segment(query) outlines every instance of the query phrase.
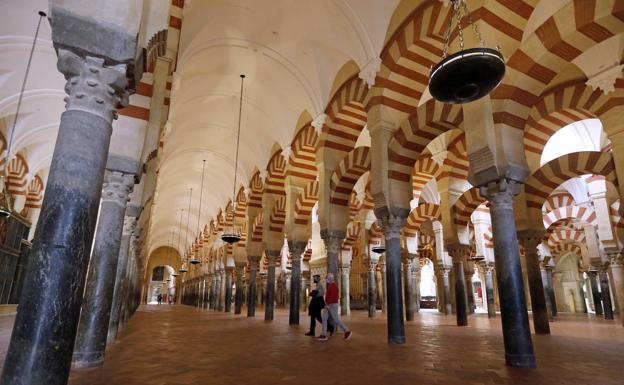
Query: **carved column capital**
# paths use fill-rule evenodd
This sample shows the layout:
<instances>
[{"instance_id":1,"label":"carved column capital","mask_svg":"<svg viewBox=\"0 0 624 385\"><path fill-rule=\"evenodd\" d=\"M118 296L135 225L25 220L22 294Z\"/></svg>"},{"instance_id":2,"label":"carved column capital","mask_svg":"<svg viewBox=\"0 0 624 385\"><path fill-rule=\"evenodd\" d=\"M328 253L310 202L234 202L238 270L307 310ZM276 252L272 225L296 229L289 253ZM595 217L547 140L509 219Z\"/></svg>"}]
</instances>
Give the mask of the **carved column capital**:
<instances>
[{"instance_id":1,"label":"carved column capital","mask_svg":"<svg viewBox=\"0 0 624 385\"><path fill-rule=\"evenodd\" d=\"M128 216L125 216L124 219L123 229L122 234L128 236L135 232L137 224L137 218Z\"/></svg>"},{"instance_id":2,"label":"carved column capital","mask_svg":"<svg viewBox=\"0 0 624 385\"><path fill-rule=\"evenodd\" d=\"M492 211L501 210L513 210L513 197L519 193L520 183L510 179L502 178L482 186L481 185L479 190L481 195L489 200L490 204L490 208Z\"/></svg>"},{"instance_id":3,"label":"carved column capital","mask_svg":"<svg viewBox=\"0 0 624 385\"><path fill-rule=\"evenodd\" d=\"M619 253L614 253L608 254L609 262L610 267L615 267L619 268L624 267L624 256L623 254L618 252Z\"/></svg>"},{"instance_id":4,"label":"carved column capital","mask_svg":"<svg viewBox=\"0 0 624 385\"><path fill-rule=\"evenodd\" d=\"M405 226L406 222L406 217L389 214L380 218L380 222L385 234L386 239L399 239L401 234L400 233L401 229Z\"/></svg>"},{"instance_id":5,"label":"carved column capital","mask_svg":"<svg viewBox=\"0 0 624 385\"><path fill-rule=\"evenodd\" d=\"M291 257L293 262L302 260L302 255L305 251L307 246L307 241L288 241L289 250L291 254Z\"/></svg>"},{"instance_id":6,"label":"carved column capital","mask_svg":"<svg viewBox=\"0 0 624 385\"><path fill-rule=\"evenodd\" d=\"M134 175L115 171L105 170L102 193L102 200L108 202L114 203L123 208L125 208L128 201L130 193L133 191L134 185Z\"/></svg>"},{"instance_id":7,"label":"carved column capital","mask_svg":"<svg viewBox=\"0 0 624 385\"><path fill-rule=\"evenodd\" d=\"M340 253L342 248L342 244L345 237L344 233L334 232L329 232L326 234L322 234L322 238L324 242L326 247L327 253Z\"/></svg>"},{"instance_id":8,"label":"carved column capital","mask_svg":"<svg viewBox=\"0 0 624 385\"><path fill-rule=\"evenodd\" d=\"M128 91L127 64L119 64L111 66L105 65L104 59L91 56L83 57L67 49L60 48L58 52L58 70L68 79L64 89L68 95L65 99L67 110L79 110L99 116L108 121L112 121L116 116L116 109L128 105L129 95Z\"/></svg>"},{"instance_id":9,"label":"carved column capital","mask_svg":"<svg viewBox=\"0 0 624 385\"><path fill-rule=\"evenodd\" d=\"M466 261L470 254L470 245L456 244L447 247L447 250L454 262L462 262Z\"/></svg>"}]
</instances>

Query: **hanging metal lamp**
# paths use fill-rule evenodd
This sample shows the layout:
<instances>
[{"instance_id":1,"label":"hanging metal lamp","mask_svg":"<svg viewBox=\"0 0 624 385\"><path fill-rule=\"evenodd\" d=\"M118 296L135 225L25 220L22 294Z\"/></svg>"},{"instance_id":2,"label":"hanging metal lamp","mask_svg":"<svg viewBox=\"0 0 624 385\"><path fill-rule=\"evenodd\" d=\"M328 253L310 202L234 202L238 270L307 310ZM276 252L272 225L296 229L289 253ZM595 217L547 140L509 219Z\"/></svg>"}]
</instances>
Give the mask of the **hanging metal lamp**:
<instances>
[{"instance_id":1,"label":"hanging metal lamp","mask_svg":"<svg viewBox=\"0 0 624 385\"><path fill-rule=\"evenodd\" d=\"M185 240L188 240L190 221L190 212L192 200L192 193L193 189L191 186L189 196L189 201L187 215L187 222L186 229ZM192 243L190 247L187 251L188 260L189 264L194 265L195 265L201 262L199 260L195 258L195 255Z\"/></svg>"},{"instance_id":2,"label":"hanging metal lamp","mask_svg":"<svg viewBox=\"0 0 624 385\"><path fill-rule=\"evenodd\" d=\"M193 254L193 258L188 262L195 265L201 263L201 260L197 258L199 251L199 246L202 239L203 235L201 235L199 231L199 227L201 219L202 206L203 192L204 179L205 167L205 160L202 160L202 173L200 191L200 196L198 208L198 217L196 231L197 236L196 240Z\"/></svg>"},{"instance_id":3,"label":"hanging metal lamp","mask_svg":"<svg viewBox=\"0 0 624 385\"><path fill-rule=\"evenodd\" d=\"M371 251L376 252L374 253L380 254L384 253L386 250L384 237L381 237L379 243L376 244L371 247Z\"/></svg>"},{"instance_id":4,"label":"hanging metal lamp","mask_svg":"<svg viewBox=\"0 0 624 385\"><path fill-rule=\"evenodd\" d=\"M435 99L445 103L460 104L471 102L489 94L501 81L505 74L505 63L499 47L495 49L485 47L485 42L481 36L477 26L473 21L465 0L451 0L452 9L446 34L442 60L431 69L429 80L429 92ZM467 17L474 30L476 36L480 43L480 47L464 49L464 37L461 25L462 13ZM452 26L454 17L457 21L457 27L459 38L460 51L453 54L448 55Z\"/></svg>"},{"instance_id":5,"label":"hanging metal lamp","mask_svg":"<svg viewBox=\"0 0 624 385\"><path fill-rule=\"evenodd\" d=\"M239 150L241 125L242 111L243 89L245 74L240 75L241 80L240 93L238 122L237 139L236 150L234 174L233 197L231 207L231 220L232 218L231 226L227 226L224 230L224 232L221 237L224 242L231 244L239 242L241 238L241 234L240 229L236 226L235 221L236 191L237 170Z\"/></svg>"}]
</instances>

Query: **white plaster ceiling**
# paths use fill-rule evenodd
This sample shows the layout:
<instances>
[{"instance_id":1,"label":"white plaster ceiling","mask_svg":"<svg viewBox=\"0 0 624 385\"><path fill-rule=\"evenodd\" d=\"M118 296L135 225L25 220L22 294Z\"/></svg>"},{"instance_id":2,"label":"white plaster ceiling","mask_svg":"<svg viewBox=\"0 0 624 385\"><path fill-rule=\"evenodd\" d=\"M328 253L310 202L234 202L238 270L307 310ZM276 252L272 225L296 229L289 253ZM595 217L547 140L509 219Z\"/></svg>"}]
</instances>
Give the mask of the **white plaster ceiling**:
<instances>
[{"instance_id":1,"label":"white plaster ceiling","mask_svg":"<svg viewBox=\"0 0 624 385\"><path fill-rule=\"evenodd\" d=\"M189 241L195 238L199 199L202 160L206 159L206 182L202 202L201 227L211 219L232 195L236 137L241 73L246 74L243 104L238 183L247 186L255 168L264 170L274 149L289 146L293 138L299 117L305 110L312 118L323 112L330 98L335 77L343 65L352 59L361 69L381 51L388 24L398 1L354 0L328 0L306 1L278 0L231 0L227 1L190 1L186 5L169 120L172 128L166 138L152 225L152 250L167 243L168 230L176 227L180 208L188 209L189 188L194 187ZM360 140L365 144L370 140L366 133Z\"/></svg>"}]
</instances>

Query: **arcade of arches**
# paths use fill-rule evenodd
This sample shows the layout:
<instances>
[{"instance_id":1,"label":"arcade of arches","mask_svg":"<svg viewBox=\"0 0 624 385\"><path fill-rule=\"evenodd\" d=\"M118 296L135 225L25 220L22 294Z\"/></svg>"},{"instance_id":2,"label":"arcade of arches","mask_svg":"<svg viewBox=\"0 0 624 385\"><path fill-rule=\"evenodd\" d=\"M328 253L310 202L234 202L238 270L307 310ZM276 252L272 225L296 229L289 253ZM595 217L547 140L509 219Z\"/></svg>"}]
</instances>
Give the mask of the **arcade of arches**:
<instances>
[{"instance_id":1,"label":"arcade of arches","mask_svg":"<svg viewBox=\"0 0 624 385\"><path fill-rule=\"evenodd\" d=\"M500 47L506 62L505 78L491 94L469 104L444 104L432 98L427 87L430 68L442 58L452 0L106 0L96 7L90 0L9 0L0 16L0 133L1 205L12 212L0 222L0 310L0 359L5 360L0 385L88 383L206 383L274 382L263 363L269 357L285 381L307 383L319 374L299 366L328 367L333 381L350 383L361 377L399 383L420 379L438 383L618 383L617 360L624 356L624 204L624 11L623 0L467 0L471 16L487 44ZM304 335L309 321L307 310L313 275L334 274L340 288L340 313L355 335L349 342L319 343ZM463 38L467 47L480 44L466 21ZM223 243L222 234L240 230L239 243ZM460 34L450 34L451 51L458 49ZM406 368L416 363L424 372Z\"/></svg>"}]
</instances>

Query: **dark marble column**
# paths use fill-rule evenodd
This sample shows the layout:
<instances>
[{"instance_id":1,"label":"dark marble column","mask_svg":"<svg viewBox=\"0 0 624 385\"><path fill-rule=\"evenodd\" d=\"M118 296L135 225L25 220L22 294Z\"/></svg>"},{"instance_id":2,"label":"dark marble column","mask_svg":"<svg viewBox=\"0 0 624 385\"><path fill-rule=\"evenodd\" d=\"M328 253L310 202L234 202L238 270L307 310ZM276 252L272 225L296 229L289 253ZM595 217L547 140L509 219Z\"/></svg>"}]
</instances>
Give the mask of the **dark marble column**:
<instances>
[{"instance_id":1,"label":"dark marble column","mask_svg":"<svg viewBox=\"0 0 624 385\"><path fill-rule=\"evenodd\" d=\"M382 226L384 230L386 245L385 260L386 258L387 314L388 342L392 344L402 344L406 343L404 328L402 292L400 230L405 224L406 217L390 215L377 215L381 220Z\"/></svg>"},{"instance_id":2,"label":"dark marble column","mask_svg":"<svg viewBox=\"0 0 624 385\"><path fill-rule=\"evenodd\" d=\"M416 282L416 275L420 267L418 259L416 254L406 254L403 261L404 283L404 291L405 313L407 321L413 321L415 312L418 312L418 305L419 289Z\"/></svg>"},{"instance_id":3,"label":"dark marble column","mask_svg":"<svg viewBox=\"0 0 624 385\"><path fill-rule=\"evenodd\" d=\"M617 251L608 254L609 260L609 268L611 273L611 277L613 281L613 288L615 292L615 298L617 302L617 309L619 313L620 319L624 326L624 257L618 249Z\"/></svg>"},{"instance_id":4,"label":"dark marble column","mask_svg":"<svg viewBox=\"0 0 624 385\"><path fill-rule=\"evenodd\" d=\"M341 262L340 265L340 315L350 315L350 262L348 263Z\"/></svg>"},{"instance_id":5,"label":"dark marble column","mask_svg":"<svg viewBox=\"0 0 624 385\"><path fill-rule=\"evenodd\" d=\"M454 245L448 247L448 251L453 260L453 270L455 293L456 312L457 326L468 326L468 307L466 292L466 284L463 264L470 252L469 245Z\"/></svg>"},{"instance_id":6,"label":"dark marble column","mask_svg":"<svg viewBox=\"0 0 624 385\"><path fill-rule=\"evenodd\" d=\"M211 278L209 291L210 309L211 310L216 311L218 307L217 300L217 294L218 276L218 272L214 271L211 274Z\"/></svg>"},{"instance_id":7,"label":"dark marble column","mask_svg":"<svg viewBox=\"0 0 624 385\"><path fill-rule=\"evenodd\" d=\"M273 320L274 315L275 299L275 289L276 279L275 275L276 265L276 259L280 257L280 250L266 250L266 253L268 261L267 277L266 281L265 302L265 321Z\"/></svg>"},{"instance_id":8,"label":"dark marble column","mask_svg":"<svg viewBox=\"0 0 624 385\"><path fill-rule=\"evenodd\" d=\"M118 262L115 280L115 285L111 310L108 328L107 343L113 342L116 340L121 318L122 306L125 280L129 256L135 243L137 229L136 226L137 222L136 218L126 217L127 224L124 222L124 232L119 252ZM125 235L125 228L129 230L129 234Z\"/></svg>"},{"instance_id":9,"label":"dark marble column","mask_svg":"<svg viewBox=\"0 0 624 385\"><path fill-rule=\"evenodd\" d=\"M613 320L614 318L613 309L611 299L609 282L608 271L608 265L602 265L599 269L599 276L601 288L601 294L604 316L605 320Z\"/></svg>"},{"instance_id":10,"label":"dark marble column","mask_svg":"<svg viewBox=\"0 0 624 385\"><path fill-rule=\"evenodd\" d=\"M342 244L345 237L345 231L335 230L328 231L323 229L321 232L321 236L324 242L326 248L327 262L327 272L332 273L336 281L338 281L340 272L339 270L340 256Z\"/></svg>"},{"instance_id":11,"label":"dark marble column","mask_svg":"<svg viewBox=\"0 0 624 385\"><path fill-rule=\"evenodd\" d=\"M225 271L223 267L219 267L217 274L217 287L216 291L217 299L216 298L217 304L217 308L216 310L220 311L224 311L225 287Z\"/></svg>"},{"instance_id":12,"label":"dark marble column","mask_svg":"<svg viewBox=\"0 0 624 385\"><path fill-rule=\"evenodd\" d=\"M451 268L447 266L441 266L437 263L434 267L437 281L437 295L438 307L439 311L447 315L452 314L451 292L450 285L450 274Z\"/></svg>"},{"instance_id":13,"label":"dark marble column","mask_svg":"<svg viewBox=\"0 0 624 385\"><path fill-rule=\"evenodd\" d=\"M474 274L474 262L467 257L464 268L464 277L466 285L467 309L469 315L474 314L475 309L475 305L474 292L472 282L472 277Z\"/></svg>"},{"instance_id":14,"label":"dark marble column","mask_svg":"<svg viewBox=\"0 0 624 385\"><path fill-rule=\"evenodd\" d=\"M535 359L531 337L521 268L513 207L513 198L518 192L520 187L517 182L503 178L480 188L481 195L489 199L493 233L497 284L499 293L506 362L508 366L523 368L535 368Z\"/></svg>"},{"instance_id":15,"label":"dark marble column","mask_svg":"<svg viewBox=\"0 0 624 385\"><path fill-rule=\"evenodd\" d=\"M555 292L554 288L553 281L552 267L545 263L543 265L543 280L545 292L547 299L547 304L549 307L550 316L554 319L557 315L557 308Z\"/></svg>"},{"instance_id":16,"label":"dark marble column","mask_svg":"<svg viewBox=\"0 0 624 385\"><path fill-rule=\"evenodd\" d=\"M301 266L302 254L304 253L307 246L307 241L289 241L289 249L292 258L291 283L290 295L289 314L289 325L298 325L299 323L300 302L301 294L301 284L302 280L301 273Z\"/></svg>"},{"instance_id":17,"label":"dark marble column","mask_svg":"<svg viewBox=\"0 0 624 385\"><path fill-rule=\"evenodd\" d=\"M488 262L483 261L484 277L484 283L487 305L488 318L496 318L496 312L495 297L493 281L493 273L494 265Z\"/></svg>"},{"instance_id":18,"label":"dark marble column","mask_svg":"<svg viewBox=\"0 0 624 385\"><path fill-rule=\"evenodd\" d=\"M526 268L528 277L534 328L536 334L550 334L550 330L543 284L541 274L539 257L537 251L537 247L541 242L544 235L543 231L524 230L518 233L520 239L523 243L525 251Z\"/></svg>"},{"instance_id":19,"label":"dark marble column","mask_svg":"<svg viewBox=\"0 0 624 385\"><path fill-rule=\"evenodd\" d=\"M246 265L245 263L235 263L236 277L236 283L235 306L235 314L241 314L242 310L243 301L244 283L243 278L244 272Z\"/></svg>"},{"instance_id":20,"label":"dark marble column","mask_svg":"<svg viewBox=\"0 0 624 385\"><path fill-rule=\"evenodd\" d=\"M256 279L259 266L260 256L249 256L248 259L250 270L250 274L248 280L247 310L247 317L254 317L255 315L256 304L257 294L256 290L257 284Z\"/></svg>"},{"instance_id":21,"label":"dark marble column","mask_svg":"<svg viewBox=\"0 0 624 385\"><path fill-rule=\"evenodd\" d=\"M126 271L122 283L120 297L119 301L120 305L119 314L119 324L118 328L121 328L129 318L128 306L129 306L128 300L130 288L132 264L135 264L140 252L139 230L135 229L136 235L131 238L126 267Z\"/></svg>"},{"instance_id":22,"label":"dark marble column","mask_svg":"<svg viewBox=\"0 0 624 385\"><path fill-rule=\"evenodd\" d=\"M603 315L603 311L602 307L601 298L598 286L598 280L597 278L598 274L596 270L589 270L588 273L594 305L595 313L597 315Z\"/></svg>"},{"instance_id":23,"label":"dark marble column","mask_svg":"<svg viewBox=\"0 0 624 385\"><path fill-rule=\"evenodd\" d=\"M227 312L231 312L232 296L232 275L234 268L229 266L225 268L225 302L224 311Z\"/></svg>"},{"instance_id":24,"label":"dark marble column","mask_svg":"<svg viewBox=\"0 0 624 385\"><path fill-rule=\"evenodd\" d=\"M118 257L127 202L134 185L134 174L106 170L105 174L102 195L102 199L95 241L89 266L85 292L79 325L73 355L73 363L76 368L99 366L103 364L114 288Z\"/></svg>"},{"instance_id":25,"label":"dark marble column","mask_svg":"<svg viewBox=\"0 0 624 385\"><path fill-rule=\"evenodd\" d=\"M68 378L81 307L90 252L95 228L112 128L111 122L116 115L116 108L127 101L127 77L125 64L110 66L105 63L105 59L91 56L82 57L66 49L57 47L58 68L66 77L66 111L62 114L40 216L25 276L23 288L0 383L4 385L44 384L48 385L65 384Z\"/></svg>"},{"instance_id":26,"label":"dark marble column","mask_svg":"<svg viewBox=\"0 0 624 385\"><path fill-rule=\"evenodd\" d=\"M377 302L377 297L376 278L376 274L377 260L373 260L369 259L368 264L368 270L367 291L368 313L368 318L373 318L376 316Z\"/></svg>"}]
</instances>

